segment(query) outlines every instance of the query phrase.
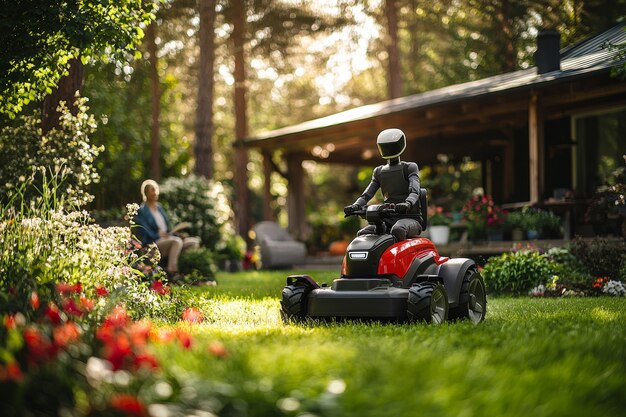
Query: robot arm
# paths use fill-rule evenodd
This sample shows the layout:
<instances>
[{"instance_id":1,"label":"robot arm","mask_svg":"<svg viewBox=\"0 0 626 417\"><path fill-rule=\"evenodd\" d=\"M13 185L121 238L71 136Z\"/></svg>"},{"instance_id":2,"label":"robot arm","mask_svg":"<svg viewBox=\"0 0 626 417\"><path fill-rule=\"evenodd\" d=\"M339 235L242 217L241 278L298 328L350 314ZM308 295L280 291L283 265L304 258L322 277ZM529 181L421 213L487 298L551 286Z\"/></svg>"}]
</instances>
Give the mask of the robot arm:
<instances>
[{"instance_id":1,"label":"robot arm","mask_svg":"<svg viewBox=\"0 0 626 417\"><path fill-rule=\"evenodd\" d=\"M376 168L373 173L371 181L366 188L360 197L356 200L354 204L362 207L366 205L374 196L380 187L380 183L378 179L378 174L379 168Z\"/></svg>"},{"instance_id":2,"label":"robot arm","mask_svg":"<svg viewBox=\"0 0 626 417\"><path fill-rule=\"evenodd\" d=\"M409 163L407 169L408 167L408 178L409 186L408 195L406 199L406 202L410 203L412 207L419 206L419 197L420 189L421 185L419 177L419 172L418 167L416 163Z\"/></svg>"}]
</instances>

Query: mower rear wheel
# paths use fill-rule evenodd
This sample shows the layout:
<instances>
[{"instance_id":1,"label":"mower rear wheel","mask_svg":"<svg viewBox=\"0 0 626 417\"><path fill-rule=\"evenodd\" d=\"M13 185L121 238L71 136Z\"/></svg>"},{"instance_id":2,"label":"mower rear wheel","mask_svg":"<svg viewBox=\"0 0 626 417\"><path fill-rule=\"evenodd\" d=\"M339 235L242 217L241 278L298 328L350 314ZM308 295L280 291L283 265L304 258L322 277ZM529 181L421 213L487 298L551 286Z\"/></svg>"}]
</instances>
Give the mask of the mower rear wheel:
<instances>
[{"instance_id":1,"label":"mower rear wheel","mask_svg":"<svg viewBox=\"0 0 626 417\"><path fill-rule=\"evenodd\" d=\"M300 282L296 282L296 283L285 286L282 291L281 308L281 317L285 323L294 322L301 322L306 318L307 304L308 296L312 289L310 286Z\"/></svg>"},{"instance_id":2,"label":"mower rear wheel","mask_svg":"<svg viewBox=\"0 0 626 417\"><path fill-rule=\"evenodd\" d=\"M449 312L450 319L454 320L459 319L468 319L477 325L485 319L487 303L486 296L486 288L482 277L479 272L472 268L467 271L463 280L459 297L459 304L456 308L451 308Z\"/></svg>"},{"instance_id":3,"label":"mower rear wheel","mask_svg":"<svg viewBox=\"0 0 626 417\"><path fill-rule=\"evenodd\" d=\"M409 322L423 321L429 323L440 324L447 320L449 307L447 294L444 286L440 283L423 282L414 285L410 288L407 303L407 313Z\"/></svg>"}]
</instances>

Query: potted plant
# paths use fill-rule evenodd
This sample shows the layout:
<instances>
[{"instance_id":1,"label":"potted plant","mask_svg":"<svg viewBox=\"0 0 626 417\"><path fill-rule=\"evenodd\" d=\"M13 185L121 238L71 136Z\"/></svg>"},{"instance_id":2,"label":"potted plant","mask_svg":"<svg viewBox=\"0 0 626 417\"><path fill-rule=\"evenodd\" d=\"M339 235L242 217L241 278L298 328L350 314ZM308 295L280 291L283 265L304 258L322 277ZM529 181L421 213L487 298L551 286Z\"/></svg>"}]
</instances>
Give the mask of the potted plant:
<instances>
[{"instance_id":1,"label":"potted plant","mask_svg":"<svg viewBox=\"0 0 626 417\"><path fill-rule=\"evenodd\" d=\"M525 231L526 227L525 216L523 211L519 210L510 212L507 218L506 225L507 229L510 229L511 233L511 237L513 241L519 241L525 239Z\"/></svg>"},{"instance_id":2,"label":"potted plant","mask_svg":"<svg viewBox=\"0 0 626 417\"><path fill-rule=\"evenodd\" d=\"M466 202L463 208L463 215L467 225L468 231L468 238L473 241L483 240L488 236L488 232L492 232L492 235L502 237L502 228L506 220L507 212L501 209L494 201L491 196L478 195L474 195Z\"/></svg>"},{"instance_id":3,"label":"potted plant","mask_svg":"<svg viewBox=\"0 0 626 417\"><path fill-rule=\"evenodd\" d=\"M444 212L443 207L434 207L431 214L429 212L428 226L430 237L434 244L439 245L445 245L449 242L450 228L450 224L452 223L452 219L449 213Z\"/></svg>"},{"instance_id":4,"label":"potted plant","mask_svg":"<svg viewBox=\"0 0 626 417\"><path fill-rule=\"evenodd\" d=\"M532 240L541 238L558 236L560 234L561 222L561 218L552 212L547 210L543 210L538 208L528 207L524 207L520 213L520 226L526 230L528 238Z\"/></svg>"}]
</instances>

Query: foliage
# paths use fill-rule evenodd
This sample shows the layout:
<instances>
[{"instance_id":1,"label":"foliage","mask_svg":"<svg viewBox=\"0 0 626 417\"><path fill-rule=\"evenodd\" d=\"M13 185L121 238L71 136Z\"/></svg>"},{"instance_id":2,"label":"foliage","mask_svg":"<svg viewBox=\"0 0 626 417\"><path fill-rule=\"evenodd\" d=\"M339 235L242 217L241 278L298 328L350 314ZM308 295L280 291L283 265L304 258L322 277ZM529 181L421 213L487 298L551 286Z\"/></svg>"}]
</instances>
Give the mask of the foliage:
<instances>
[{"instance_id":1,"label":"foliage","mask_svg":"<svg viewBox=\"0 0 626 417\"><path fill-rule=\"evenodd\" d=\"M544 254L553 263L554 273L560 290L565 289L583 293L591 291L596 278L587 269L584 264L565 247L559 248L552 248Z\"/></svg>"},{"instance_id":2,"label":"foliage","mask_svg":"<svg viewBox=\"0 0 626 417\"><path fill-rule=\"evenodd\" d=\"M498 228L504 225L508 213L500 208L494 201L491 196L478 195L474 195L464 205L462 211L464 218L467 223L469 237L473 240L479 240L485 237L488 228Z\"/></svg>"},{"instance_id":3,"label":"foliage","mask_svg":"<svg viewBox=\"0 0 626 417\"><path fill-rule=\"evenodd\" d=\"M550 278L554 271L554 266L548 259L537 252L533 251L519 251L511 253L505 253L497 257L490 258L484 268L482 273L486 283L489 292L493 294L505 294L520 295L527 294L530 289L540 284L545 284Z\"/></svg>"},{"instance_id":4,"label":"foliage","mask_svg":"<svg viewBox=\"0 0 626 417\"><path fill-rule=\"evenodd\" d=\"M23 106L32 101L39 100L46 94L50 94L52 89L66 72L72 59L80 59L85 63L91 58L106 58L112 54L132 50L143 35L141 25L149 23L154 17L152 13L156 7L157 1L132 0L100 1L88 0L77 2L53 1L42 7L28 0L19 0L4 3L0 23L0 42L3 46L0 58L0 112L14 116L21 111Z\"/></svg>"},{"instance_id":5,"label":"foliage","mask_svg":"<svg viewBox=\"0 0 626 417\"><path fill-rule=\"evenodd\" d=\"M607 176L605 184L598 187L591 201L585 214L585 221L589 223L598 224L602 224L619 216L620 211L626 204L626 166L620 166L614 170ZM626 155L624 159L626 162Z\"/></svg>"},{"instance_id":6,"label":"foliage","mask_svg":"<svg viewBox=\"0 0 626 417\"><path fill-rule=\"evenodd\" d=\"M452 219L450 214L443 211L443 207L434 207L431 213L428 214L428 224L431 226L435 226L442 225L446 226L452 224Z\"/></svg>"},{"instance_id":7,"label":"foliage","mask_svg":"<svg viewBox=\"0 0 626 417\"><path fill-rule=\"evenodd\" d=\"M93 296L101 287L112 293L123 293L125 298L133 301L127 310L135 317L159 317L165 319L177 315L179 306L176 300L157 297L151 289L147 278L159 279L158 271L154 274L153 267L147 258L147 253L135 253L136 247L131 244L129 227L113 227L105 229L91 223L88 213L75 211L67 212L53 200L55 182L51 181L43 183L43 195L39 205L30 207L18 202L13 205L22 208L19 212L9 206L0 206L0 282L1 296L0 312L24 311L32 291L38 292L42 298L51 297L52 289L58 283L80 286L87 296Z\"/></svg>"},{"instance_id":8,"label":"foliage","mask_svg":"<svg viewBox=\"0 0 626 417\"><path fill-rule=\"evenodd\" d=\"M214 258L214 254L209 250L205 248L194 248L182 252L179 259L179 271L183 274L191 274L200 277L204 280L215 280L215 274L217 269Z\"/></svg>"},{"instance_id":9,"label":"foliage","mask_svg":"<svg viewBox=\"0 0 626 417\"><path fill-rule=\"evenodd\" d=\"M151 115L149 110L151 106L149 64L146 59L135 59L129 58L110 63L96 62L86 67L83 94L89 97L93 113L100 122L97 130L91 135L93 143L104 148L94 162L101 179L100 184L93 184L88 190L97 197L91 206L99 209L121 209L127 203L140 199L139 188L143 180L150 177L150 151L149 142ZM160 164L162 177L179 176L188 170L191 156L191 141L193 136L187 131L189 119L180 117L186 107L191 105L186 96L180 91L182 82L192 82L167 74L159 79L161 113L159 123L161 157Z\"/></svg>"},{"instance_id":10,"label":"foliage","mask_svg":"<svg viewBox=\"0 0 626 417\"><path fill-rule=\"evenodd\" d=\"M592 239L584 239L580 237L576 237L569 243L569 250L576 259L584 266L585 270L596 277L608 277L618 281L620 272L626 264L626 242L620 238L615 239L603 237L596 237Z\"/></svg>"},{"instance_id":11,"label":"foliage","mask_svg":"<svg viewBox=\"0 0 626 417\"><path fill-rule=\"evenodd\" d=\"M438 155L438 163L431 166L421 166L420 173L421 186L428 189L429 193L428 197L429 201L429 205L440 206L446 211L461 211L465 202L472 196L473 191L480 187L481 182L480 175L480 164L468 158L464 158L459 162L455 162L454 155Z\"/></svg>"},{"instance_id":12,"label":"foliage","mask_svg":"<svg viewBox=\"0 0 626 417\"><path fill-rule=\"evenodd\" d=\"M513 228L517 227L529 231L537 231L542 237L555 237L560 235L562 221L560 217L548 210L544 210L527 206L518 211L510 212L507 219L507 225Z\"/></svg>"},{"instance_id":13,"label":"foliage","mask_svg":"<svg viewBox=\"0 0 626 417\"><path fill-rule=\"evenodd\" d=\"M61 111L60 125L42 137L40 111L35 111L29 116L21 115L18 127L4 127L0 132L0 164L4 167L0 172L0 197L0 204L20 195L12 201L28 204L41 194L44 182L51 177L61 179L54 188L56 200L63 200L69 206L81 206L91 201L94 197L85 191L90 184L99 181L99 176L93 165L94 160L102 149L93 145L90 141L90 136L96 129L94 118L88 114L87 99L79 98L76 103L77 112L74 116L63 103L60 107Z\"/></svg>"},{"instance_id":14,"label":"foliage","mask_svg":"<svg viewBox=\"0 0 626 417\"><path fill-rule=\"evenodd\" d=\"M221 183L209 180L197 176L191 175L186 177L166 179L160 186L160 198L173 223L187 222L192 223L188 233L201 237L202 245L213 251L219 252L226 250L228 243L235 234L232 223L233 214L224 188Z\"/></svg>"}]
</instances>

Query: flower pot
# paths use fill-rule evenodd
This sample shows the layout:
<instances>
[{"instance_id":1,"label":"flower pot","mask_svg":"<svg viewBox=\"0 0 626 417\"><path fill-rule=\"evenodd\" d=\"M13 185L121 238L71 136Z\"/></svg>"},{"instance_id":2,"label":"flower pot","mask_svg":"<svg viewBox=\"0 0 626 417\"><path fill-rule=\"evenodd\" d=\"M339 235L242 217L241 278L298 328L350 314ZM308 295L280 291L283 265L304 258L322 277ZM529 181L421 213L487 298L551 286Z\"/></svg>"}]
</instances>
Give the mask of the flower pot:
<instances>
[{"instance_id":1,"label":"flower pot","mask_svg":"<svg viewBox=\"0 0 626 417\"><path fill-rule=\"evenodd\" d=\"M524 230L520 228L514 228L512 231L512 240L515 241L519 241L524 240L525 234L524 235Z\"/></svg>"},{"instance_id":2,"label":"flower pot","mask_svg":"<svg viewBox=\"0 0 626 417\"><path fill-rule=\"evenodd\" d=\"M535 240L539 239L540 235L539 231L535 230L528 230L527 233L528 239L531 240Z\"/></svg>"},{"instance_id":3,"label":"flower pot","mask_svg":"<svg viewBox=\"0 0 626 417\"><path fill-rule=\"evenodd\" d=\"M445 225L437 225L435 226L429 226L428 228L430 236L431 241L436 245L446 245L449 240L450 230L449 226Z\"/></svg>"}]
</instances>

